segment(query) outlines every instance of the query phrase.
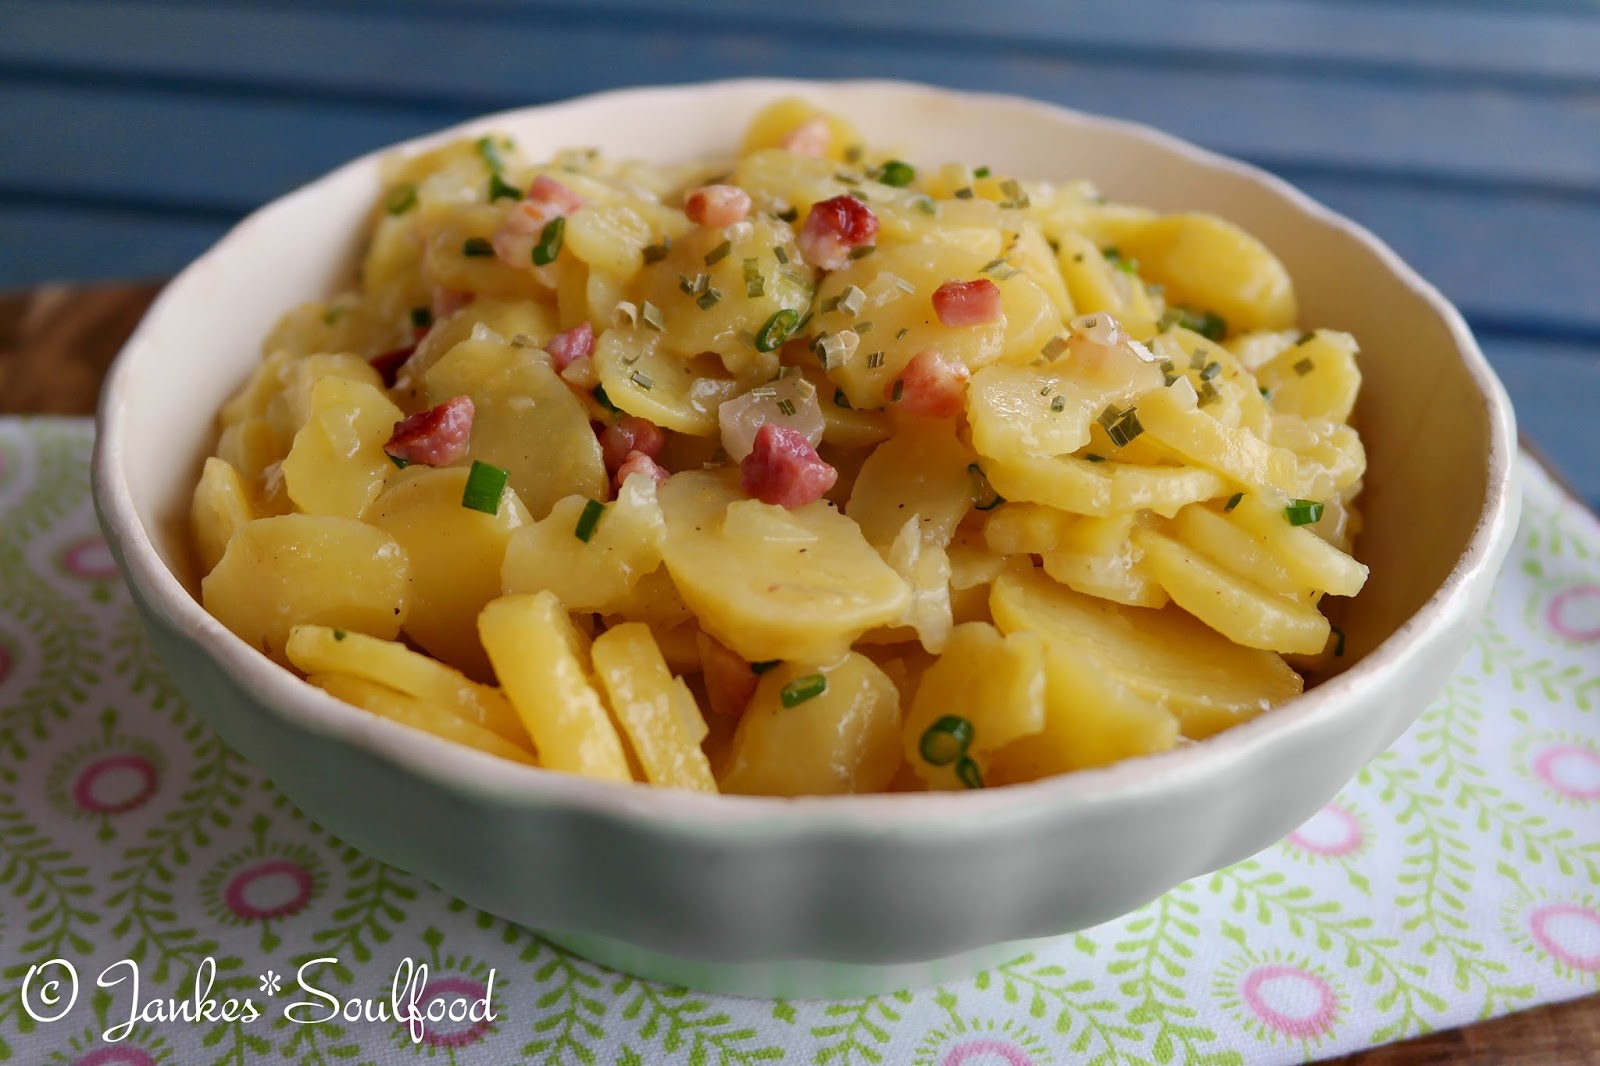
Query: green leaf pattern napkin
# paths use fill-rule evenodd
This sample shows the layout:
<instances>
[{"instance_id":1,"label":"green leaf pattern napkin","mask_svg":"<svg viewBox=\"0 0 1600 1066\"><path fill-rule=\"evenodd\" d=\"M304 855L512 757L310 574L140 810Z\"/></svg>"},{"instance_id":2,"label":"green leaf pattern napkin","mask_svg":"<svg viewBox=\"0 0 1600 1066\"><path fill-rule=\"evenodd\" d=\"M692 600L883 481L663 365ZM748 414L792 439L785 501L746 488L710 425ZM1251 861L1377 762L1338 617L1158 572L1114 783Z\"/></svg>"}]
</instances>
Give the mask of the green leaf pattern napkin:
<instances>
[{"instance_id":1,"label":"green leaf pattern napkin","mask_svg":"<svg viewBox=\"0 0 1600 1066\"><path fill-rule=\"evenodd\" d=\"M92 427L80 420L0 420L0 1061L108 1066L285 1063L786 1064L813 1066L1034 1066L1055 1063L1276 1063L1314 1059L1600 990L1600 526L1525 460L1526 512L1516 547L1466 661L1417 725L1292 835L1246 862L1184 884L1125 918L1070 936L963 983L845 1003L743 1000L684 992L607 971L449 898L419 879L373 861L312 824L198 720L153 658L94 521L86 478ZM430 967L421 1001L490 999L494 1016L429 1023L417 1040L403 1023L359 1018L362 1002L385 1002L403 958ZM301 961L335 957L309 971L332 998L355 1002L358 1018L299 1025L284 1017ZM197 970L216 1001L249 999L257 1015L129 1018L135 1003L192 999ZM52 958L73 964L80 990L71 1010L47 1022L67 1001L43 1006Z\"/></svg>"}]
</instances>

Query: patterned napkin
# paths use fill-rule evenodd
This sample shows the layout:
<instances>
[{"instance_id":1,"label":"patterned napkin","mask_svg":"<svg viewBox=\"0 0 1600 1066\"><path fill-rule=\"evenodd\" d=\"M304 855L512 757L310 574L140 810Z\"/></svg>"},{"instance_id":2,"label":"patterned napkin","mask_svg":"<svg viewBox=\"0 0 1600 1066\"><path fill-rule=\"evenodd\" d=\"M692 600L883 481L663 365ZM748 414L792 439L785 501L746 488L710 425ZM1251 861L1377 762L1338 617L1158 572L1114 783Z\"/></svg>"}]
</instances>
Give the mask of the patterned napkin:
<instances>
[{"instance_id":1,"label":"patterned napkin","mask_svg":"<svg viewBox=\"0 0 1600 1066\"><path fill-rule=\"evenodd\" d=\"M1008 1066L1055 1063L1276 1063L1322 1057L1600 989L1600 525L1525 461L1526 511L1517 546L1470 652L1447 691L1404 738L1359 773L1338 798L1283 841L1241 864L1182 885L1149 906L956 985L842 1003L724 999L655 985L601 969L367 858L312 824L193 716L152 657L91 513L85 473L91 426L79 420L0 421L0 1060L108 1066L220 1063L618 1063ZM427 988L407 1001L446 1017L415 1026L364 1016L387 1002L408 958L429 966ZM305 971L320 999L295 984L299 963L333 957Z\"/></svg>"}]
</instances>

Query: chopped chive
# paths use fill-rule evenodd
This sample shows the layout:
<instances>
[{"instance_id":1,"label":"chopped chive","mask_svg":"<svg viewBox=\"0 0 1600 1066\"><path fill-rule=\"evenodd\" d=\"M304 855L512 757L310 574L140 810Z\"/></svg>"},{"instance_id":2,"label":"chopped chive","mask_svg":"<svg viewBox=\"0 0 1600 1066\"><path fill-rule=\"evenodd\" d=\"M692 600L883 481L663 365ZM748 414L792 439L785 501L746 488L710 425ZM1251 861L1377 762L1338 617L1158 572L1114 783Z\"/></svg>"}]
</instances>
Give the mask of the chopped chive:
<instances>
[{"instance_id":1,"label":"chopped chive","mask_svg":"<svg viewBox=\"0 0 1600 1066\"><path fill-rule=\"evenodd\" d=\"M387 213L392 216L397 216L405 213L415 206L417 199L417 191L415 185L411 183L404 183L397 186L389 192L385 199L384 206Z\"/></svg>"},{"instance_id":2,"label":"chopped chive","mask_svg":"<svg viewBox=\"0 0 1600 1066\"><path fill-rule=\"evenodd\" d=\"M934 766L946 766L955 762L966 754L973 740L974 728L968 718L952 715L946 715L939 718L924 731L919 741L919 753L926 762Z\"/></svg>"},{"instance_id":3,"label":"chopped chive","mask_svg":"<svg viewBox=\"0 0 1600 1066\"><path fill-rule=\"evenodd\" d=\"M665 324L664 317L660 309L650 301L646 300L641 308L640 317L648 327L657 331L663 331Z\"/></svg>"},{"instance_id":4,"label":"chopped chive","mask_svg":"<svg viewBox=\"0 0 1600 1066\"><path fill-rule=\"evenodd\" d=\"M780 413L786 417L791 417L795 415L796 411L796 407L792 400L785 399L777 402L777 407Z\"/></svg>"},{"instance_id":5,"label":"chopped chive","mask_svg":"<svg viewBox=\"0 0 1600 1066\"><path fill-rule=\"evenodd\" d=\"M713 266L731 253L732 248L731 241L725 240L703 256L706 267Z\"/></svg>"},{"instance_id":6,"label":"chopped chive","mask_svg":"<svg viewBox=\"0 0 1600 1066\"><path fill-rule=\"evenodd\" d=\"M872 369L881 368L884 364L885 358L885 354L882 350L868 354L867 361L867 368Z\"/></svg>"},{"instance_id":7,"label":"chopped chive","mask_svg":"<svg viewBox=\"0 0 1600 1066\"><path fill-rule=\"evenodd\" d=\"M840 301L840 295L837 294L823 299L818 303L818 313L827 314L836 310Z\"/></svg>"},{"instance_id":8,"label":"chopped chive","mask_svg":"<svg viewBox=\"0 0 1600 1066\"><path fill-rule=\"evenodd\" d=\"M1237 507L1245 494L1241 491L1236 493L1229 497L1223 508L1224 512L1230 512Z\"/></svg>"},{"instance_id":9,"label":"chopped chive","mask_svg":"<svg viewBox=\"0 0 1600 1066\"><path fill-rule=\"evenodd\" d=\"M854 285L849 285L837 298L838 307L850 316L855 317L864 305L866 298L865 291Z\"/></svg>"},{"instance_id":10,"label":"chopped chive","mask_svg":"<svg viewBox=\"0 0 1600 1066\"><path fill-rule=\"evenodd\" d=\"M1044 396L1049 396L1053 391L1055 386L1053 382L1047 382L1039 391L1039 395Z\"/></svg>"},{"instance_id":11,"label":"chopped chive","mask_svg":"<svg viewBox=\"0 0 1600 1066\"><path fill-rule=\"evenodd\" d=\"M410 320L414 329L425 329L430 328L433 322L433 317L430 307L415 307L410 310Z\"/></svg>"},{"instance_id":12,"label":"chopped chive","mask_svg":"<svg viewBox=\"0 0 1600 1066\"><path fill-rule=\"evenodd\" d=\"M1187 329L1215 342L1221 342L1227 334L1227 325L1224 318L1212 311L1198 312L1182 306L1175 306L1167 309L1162 315L1159 321L1159 328L1164 331L1175 327Z\"/></svg>"},{"instance_id":13,"label":"chopped chive","mask_svg":"<svg viewBox=\"0 0 1600 1066\"><path fill-rule=\"evenodd\" d=\"M1258 387L1258 390L1262 398L1270 401L1271 397L1271 391L1265 387Z\"/></svg>"},{"instance_id":14,"label":"chopped chive","mask_svg":"<svg viewBox=\"0 0 1600 1066\"><path fill-rule=\"evenodd\" d=\"M974 178L980 179L989 177L991 174L991 170L987 165L976 168L973 172Z\"/></svg>"},{"instance_id":15,"label":"chopped chive","mask_svg":"<svg viewBox=\"0 0 1600 1066\"><path fill-rule=\"evenodd\" d=\"M503 167L503 162L499 153L499 146L495 144L493 136L485 136L478 139L475 143L475 148L492 173L499 173Z\"/></svg>"},{"instance_id":16,"label":"chopped chive","mask_svg":"<svg viewBox=\"0 0 1600 1066\"><path fill-rule=\"evenodd\" d=\"M1066 403L1066 396L1058 394L1051 399L1050 409L1054 413L1059 413L1064 410Z\"/></svg>"},{"instance_id":17,"label":"chopped chive","mask_svg":"<svg viewBox=\"0 0 1600 1066\"><path fill-rule=\"evenodd\" d=\"M671 244L670 238L664 238L660 243L648 245L642 250L644 264L653 264L661 261L666 258L670 250Z\"/></svg>"},{"instance_id":18,"label":"chopped chive","mask_svg":"<svg viewBox=\"0 0 1600 1066\"><path fill-rule=\"evenodd\" d=\"M768 660L764 661L751 662L750 667L753 674L758 675L763 674L781 664L782 660Z\"/></svg>"},{"instance_id":19,"label":"chopped chive","mask_svg":"<svg viewBox=\"0 0 1600 1066\"><path fill-rule=\"evenodd\" d=\"M856 247L850 250L847 257L851 260L859 260L871 255L875 252L877 246L868 244Z\"/></svg>"},{"instance_id":20,"label":"chopped chive","mask_svg":"<svg viewBox=\"0 0 1600 1066\"><path fill-rule=\"evenodd\" d=\"M1047 359L1053 361L1060 357L1069 347L1068 339L1058 334L1045 343L1041 350L1041 354Z\"/></svg>"},{"instance_id":21,"label":"chopped chive","mask_svg":"<svg viewBox=\"0 0 1600 1066\"><path fill-rule=\"evenodd\" d=\"M749 395L758 399L773 399L777 397L777 392L775 388L770 386L760 386L751 389Z\"/></svg>"},{"instance_id":22,"label":"chopped chive","mask_svg":"<svg viewBox=\"0 0 1600 1066\"><path fill-rule=\"evenodd\" d=\"M1345 633L1339 626L1331 627L1331 631L1335 640L1333 654L1336 657L1343 657L1345 650Z\"/></svg>"},{"instance_id":23,"label":"chopped chive","mask_svg":"<svg viewBox=\"0 0 1600 1066\"><path fill-rule=\"evenodd\" d=\"M903 378L897 378L893 384L890 398L892 402L899 403L903 396L904 386L904 382Z\"/></svg>"},{"instance_id":24,"label":"chopped chive","mask_svg":"<svg viewBox=\"0 0 1600 1066\"><path fill-rule=\"evenodd\" d=\"M341 628L335 628L332 634L335 641L344 641L348 635L347 631Z\"/></svg>"},{"instance_id":25,"label":"chopped chive","mask_svg":"<svg viewBox=\"0 0 1600 1066\"><path fill-rule=\"evenodd\" d=\"M938 207L931 197L925 196L917 198L916 205L917 209L926 215L933 216L937 215L938 211Z\"/></svg>"},{"instance_id":26,"label":"chopped chive","mask_svg":"<svg viewBox=\"0 0 1600 1066\"><path fill-rule=\"evenodd\" d=\"M1292 499L1284 509L1285 517L1291 526L1302 526L1316 523L1322 518L1324 510L1324 503L1302 499Z\"/></svg>"},{"instance_id":27,"label":"chopped chive","mask_svg":"<svg viewBox=\"0 0 1600 1066\"><path fill-rule=\"evenodd\" d=\"M1134 408L1129 408L1111 425L1106 428L1107 434L1114 444L1120 447L1124 447L1143 433L1144 429L1138 418Z\"/></svg>"},{"instance_id":28,"label":"chopped chive","mask_svg":"<svg viewBox=\"0 0 1600 1066\"><path fill-rule=\"evenodd\" d=\"M653 379L649 375L642 371L634 370L630 376L630 380L636 385L643 389L648 390L652 389L654 384Z\"/></svg>"},{"instance_id":29,"label":"chopped chive","mask_svg":"<svg viewBox=\"0 0 1600 1066\"><path fill-rule=\"evenodd\" d=\"M1118 419L1122 413L1114 404L1108 404L1097 417L1097 422L1102 428L1109 429Z\"/></svg>"},{"instance_id":30,"label":"chopped chive","mask_svg":"<svg viewBox=\"0 0 1600 1066\"><path fill-rule=\"evenodd\" d=\"M1201 379L1208 381L1216 377L1221 371L1221 366L1219 362L1213 361L1204 366L1201 370L1200 375Z\"/></svg>"},{"instance_id":31,"label":"chopped chive","mask_svg":"<svg viewBox=\"0 0 1600 1066\"><path fill-rule=\"evenodd\" d=\"M1309 357L1298 360L1292 367L1298 376L1303 376L1310 372L1314 369L1314 363Z\"/></svg>"},{"instance_id":32,"label":"chopped chive","mask_svg":"<svg viewBox=\"0 0 1600 1066\"><path fill-rule=\"evenodd\" d=\"M858 336L872 331L873 327L873 322L869 320L856 323L853 327Z\"/></svg>"},{"instance_id":33,"label":"chopped chive","mask_svg":"<svg viewBox=\"0 0 1600 1066\"><path fill-rule=\"evenodd\" d=\"M410 460L402 457L386 453L389 459L394 466L399 469L404 469L410 465Z\"/></svg>"},{"instance_id":34,"label":"chopped chive","mask_svg":"<svg viewBox=\"0 0 1600 1066\"><path fill-rule=\"evenodd\" d=\"M708 310L716 305L722 298L721 293L714 288L708 287L706 291L699 296L696 301L697 306L703 311Z\"/></svg>"},{"instance_id":35,"label":"chopped chive","mask_svg":"<svg viewBox=\"0 0 1600 1066\"><path fill-rule=\"evenodd\" d=\"M509 477L508 471L475 459L471 466L461 501L463 507L492 515L497 514L502 496Z\"/></svg>"},{"instance_id":36,"label":"chopped chive","mask_svg":"<svg viewBox=\"0 0 1600 1066\"><path fill-rule=\"evenodd\" d=\"M574 535L578 540L587 543L591 540L596 528L606 509L604 504L589 498L585 504L574 530Z\"/></svg>"},{"instance_id":37,"label":"chopped chive","mask_svg":"<svg viewBox=\"0 0 1600 1066\"><path fill-rule=\"evenodd\" d=\"M969 789L980 789L984 787L979 766L969 757L962 757L956 767L957 776L963 785Z\"/></svg>"},{"instance_id":38,"label":"chopped chive","mask_svg":"<svg viewBox=\"0 0 1600 1066\"><path fill-rule=\"evenodd\" d=\"M594 388L591 393L596 402L604 409L614 413L619 411L619 408L610 400L609 396L603 386L597 384Z\"/></svg>"},{"instance_id":39,"label":"chopped chive","mask_svg":"<svg viewBox=\"0 0 1600 1066\"><path fill-rule=\"evenodd\" d=\"M335 324L346 312L347 308L339 306L330 306L323 311L322 319L324 323L331 326Z\"/></svg>"},{"instance_id":40,"label":"chopped chive","mask_svg":"<svg viewBox=\"0 0 1600 1066\"><path fill-rule=\"evenodd\" d=\"M462 246L462 254L466 257L493 257L495 253L493 246L487 238L479 237L473 237L465 240Z\"/></svg>"},{"instance_id":41,"label":"chopped chive","mask_svg":"<svg viewBox=\"0 0 1600 1066\"><path fill-rule=\"evenodd\" d=\"M1315 335L1313 332L1305 332L1299 336L1292 346L1296 347L1301 346L1314 339Z\"/></svg>"},{"instance_id":42,"label":"chopped chive","mask_svg":"<svg viewBox=\"0 0 1600 1066\"><path fill-rule=\"evenodd\" d=\"M786 308L773 313L756 336L756 349L762 352L771 352L780 347L794 331L799 317L796 311Z\"/></svg>"},{"instance_id":43,"label":"chopped chive","mask_svg":"<svg viewBox=\"0 0 1600 1066\"><path fill-rule=\"evenodd\" d=\"M695 296L697 289L697 281L685 275L680 274L678 280L678 286L681 292L688 296ZM704 277L703 273L697 277Z\"/></svg>"},{"instance_id":44,"label":"chopped chive","mask_svg":"<svg viewBox=\"0 0 1600 1066\"><path fill-rule=\"evenodd\" d=\"M968 466L967 470L974 484L974 507L981 511L991 511L1006 501L995 491L981 468L978 464L974 463Z\"/></svg>"},{"instance_id":45,"label":"chopped chive","mask_svg":"<svg viewBox=\"0 0 1600 1066\"><path fill-rule=\"evenodd\" d=\"M844 154L845 161L853 164L859 162L862 157L863 151L863 147L859 144L853 144L846 147Z\"/></svg>"},{"instance_id":46,"label":"chopped chive","mask_svg":"<svg viewBox=\"0 0 1600 1066\"><path fill-rule=\"evenodd\" d=\"M790 260L787 252L782 245L774 245L773 252L776 259L780 264L788 264Z\"/></svg>"},{"instance_id":47,"label":"chopped chive","mask_svg":"<svg viewBox=\"0 0 1600 1066\"><path fill-rule=\"evenodd\" d=\"M909 327L903 327L895 334L895 339L898 340L904 339L909 333Z\"/></svg>"},{"instance_id":48,"label":"chopped chive","mask_svg":"<svg viewBox=\"0 0 1600 1066\"><path fill-rule=\"evenodd\" d=\"M1000 183L1001 190L1006 199L999 205L1004 208L1026 208L1030 206L1031 202L1030 198L1015 179L1006 179Z\"/></svg>"},{"instance_id":49,"label":"chopped chive","mask_svg":"<svg viewBox=\"0 0 1600 1066\"><path fill-rule=\"evenodd\" d=\"M1113 246L1104 249L1101 255L1116 269L1129 274L1137 274L1138 264L1137 259L1130 259L1123 256L1117 247Z\"/></svg>"},{"instance_id":50,"label":"chopped chive","mask_svg":"<svg viewBox=\"0 0 1600 1066\"><path fill-rule=\"evenodd\" d=\"M847 410L852 409L848 399L842 389L836 389L833 399L834 406Z\"/></svg>"},{"instance_id":51,"label":"chopped chive","mask_svg":"<svg viewBox=\"0 0 1600 1066\"><path fill-rule=\"evenodd\" d=\"M535 265L546 265L555 261L562 249L566 220L564 216L559 216L546 223L541 232L540 239L532 251L532 260Z\"/></svg>"},{"instance_id":52,"label":"chopped chive","mask_svg":"<svg viewBox=\"0 0 1600 1066\"><path fill-rule=\"evenodd\" d=\"M488 189L488 200L492 203L502 198L509 198L515 200L521 200L524 192L503 179L499 173L491 173Z\"/></svg>"},{"instance_id":53,"label":"chopped chive","mask_svg":"<svg viewBox=\"0 0 1600 1066\"><path fill-rule=\"evenodd\" d=\"M915 171L913 167L901 160L888 160L880 169L878 179L881 183L895 187L906 187L911 185L915 179Z\"/></svg>"},{"instance_id":54,"label":"chopped chive","mask_svg":"<svg viewBox=\"0 0 1600 1066\"><path fill-rule=\"evenodd\" d=\"M1190 356L1189 368L1195 370L1202 370L1208 362L1207 356L1208 354L1205 349L1198 349Z\"/></svg>"},{"instance_id":55,"label":"chopped chive","mask_svg":"<svg viewBox=\"0 0 1600 1066\"><path fill-rule=\"evenodd\" d=\"M798 217L798 210L792 206L782 211L775 213L775 217L780 220L788 223L792 223L796 221Z\"/></svg>"},{"instance_id":56,"label":"chopped chive","mask_svg":"<svg viewBox=\"0 0 1600 1066\"><path fill-rule=\"evenodd\" d=\"M838 182L848 185L859 185L861 180L858 176L845 172L837 172L834 176Z\"/></svg>"},{"instance_id":57,"label":"chopped chive","mask_svg":"<svg viewBox=\"0 0 1600 1066\"><path fill-rule=\"evenodd\" d=\"M999 280L1005 280L1021 272L1010 265L1004 257L991 260L980 268L980 272L992 276Z\"/></svg>"},{"instance_id":58,"label":"chopped chive","mask_svg":"<svg viewBox=\"0 0 1600 1066\"><path fill-rule=\"evenodd\" d=\"M820 673L797 678L784 686L780 692L781 705L786 708L793 708L824 693L827 688L827 679Z\"/></svg>"},{"instance_id":59,"label":"chopped chive","mask_svg":"<svg viewBox=\"0 0 1600 1066\"><path fill-rule=\"evenodd\" d=\"M743 258L742 264L743 276L747 297L756 298L763 296L765 291L764 278L760 272L759 263L756 258Z\"/></svg>"},{"instance_id":60,"label":"chopped chive","mask_svg":"<svg viewBox=\"0 0 1600 1066\"><path fill-rule=\"evenodd\" d=\"M1220 394L1212 380L1203 380L1197 394L1197 405L1202 408L1206 407L1220 398Z\"/></svg>"},{"instance_id":61,"label":"chopped chive","mask_svg":"<svg viewBox=\"0 0 1600 1066\"><path fill-rule=\"evenodd\" d=\"M1094 453L1085 453L1084 459L1090 462L1097 463L1106 461L1104 457Z\"/></svg>"},{"instance_id":62,"label":"chopped chive","mask_svg":"<svg viewBox=\"0 0 1600 1066\"><path fill-rule=\"evenodd\" d=\"M954 196L959 199L972 199L975 194L973 189L969 186L965 186L954 191Z\"/></svg>"},{"instance_id":63,"label":"chopped chive","mask_svg":"<svg viewBox=\"0 0 1600 1066\"><path fill-rule=\"evenodd\" d=\"M1073 263L1079 263L1083 262L1084 254L1080 252L1074 254L1073 259Z\"/></svg>"}]
</instances>

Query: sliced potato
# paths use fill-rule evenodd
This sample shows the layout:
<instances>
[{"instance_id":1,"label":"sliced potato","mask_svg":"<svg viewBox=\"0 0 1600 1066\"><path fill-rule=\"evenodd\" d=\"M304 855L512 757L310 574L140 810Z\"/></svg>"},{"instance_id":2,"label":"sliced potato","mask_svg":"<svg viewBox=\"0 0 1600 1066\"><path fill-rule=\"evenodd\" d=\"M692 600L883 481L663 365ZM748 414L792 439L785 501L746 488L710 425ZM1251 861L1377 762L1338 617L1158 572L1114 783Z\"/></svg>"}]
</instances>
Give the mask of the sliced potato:
<instances>
[{"instance_id":1,"label":"sliced potato","mask_svg":"<svg viewBox=\"0 0 1600 1066\"><path fill-rule=\"evenodd\" d=\"M230 539L222 557L201 583L202 605L228 629L285 666L284 646L293 627L303 623L323 624L387 639L397 635L412 609L412 564L404 548L389 534L356 520L331 516L290 514L258 519L241 526Z\"/></svg>"},{"instance_id":2,"label":"sliced potato","mask_svg":"<svg viewBox=\"0 0 1600 1066\"><path fill-rule=\"evenodd\" d=\"M876 447L863 464L852 489L846 513L859 526L868 543L885 549L900 533L907 520L917 515L924 540L941 546L948 544L958 523L972 509L975 486L969 468L973 456L958 440L954 425L948 420L924 419L902 426L897 434Z\"/></svg>"},{"instance_id":3,"label":"sliced potato","mask_svg":"<svg viewBox=\"0 0 1600 1066\"><path fill-rule=\"evenodd\" d=\"M542 767L603 780L626 781L633 780L621 741L603 702L589 681L583 649L566 611L551 592L503 597L490 602L478 617L478 632L501 685L534 742Z\"/></svg>"},{"instance_id":4,"label":"sliced potato","mask_svg":"<svg viewBox=\"0 0 1600 1066\"><path fill-rule=\"evenodd\" d=\"M1288 501L1284 497L1245 493L1230 515L1236 524L1262 539L1294 580L1305 586L1339 596L1354 596L1364 585L1369 572L1366 566L1322 539L1308 527L1291 526L1284 511Z\"/></svg>"},{"instance_id":5,"label":"sliced potato","mask_svg":"<svg viewBox=\"0 0 1600 1066\"><path fill-rule=\"evenodd\" d=\"M1293 285L1284 265L1259 240L1231 222L1203 212L1166 215L1121 237L1118 246L1123 255L1137 259L1141 275L1163 286L1168 303L1219 313L1234 331L1284 329L1293 325L1298 315Z\"/></svg>"},{"instance_id":6,"label":"sliced potato","mask_svg":"<svg viewBox=\"0 0 1600 1066\"><path fill-rule=\"evenodd\" d=\"M625 481L615 501L605 505L576 495L559 501L545 519L517 531L510 539L501 571L501 589L506 593L530 593L550 589L570 611L618 612L640 579L660 567L662 539L665 531L654 479L647 474L634 474ZM588 535L578 536L581 527Z\"/></svg>"},{"instance_id":7,"label":"sliced potato","mask_svg":"<svg viewBox=\"0 0 1600 1066\"><path fill-rule=\"evenodd\" d=\"M538 765L532 753L497 734L428 702L362 677L346 674L312 674L307 680L337 698L382 717L455 743L525 765Z\"/></svg>"},{"instance_id":8,"label":"sliced potato","mask_svg":"<svg viewBox=\"0 0 1600 1066\"><path fill-rule=\"evenodd\" d=\"M1223 494L1227 483L1211 470L1170 466L1144 466L1110 461L1096 462L1071 456L1038 457L1014 456L984 460L983 470L993 488L1005 499L1037 503L1078 514L1102 516L1147 509L1169 518L1184 506Z\"/></svg>"},{"instance_id":9,"label":"sliced potato","mask_svg":"<svg viewBox=\"0 0 1600 1066\"><path fill-rule=\"evenodd\" d=\"M223 555L232 535L255 517L249 494L237 470L223 459L212 457L206 459L192 498L190 517L190 528L202 576L211 572Z\"/></svg>"},{"instance_id":10,"label":"sliced potato","mask_svg":"<svg viewBox=\"0 0 1600 1066\"><path fill-rule=\"evenodd\" d=\"M1180 381L1176 387L1155 390L1141 398L1136 413L1147 434L1197 465L1216 472L1247 488L1270 488L1297 495L1313 487L1303 475L1294 452L1273 446L1244 428L1230 427L1196 406L1194 392Z\"/></svg>"},{"instance_id":11,"label":"sliced potato","mask_svg":"<svg viewBox=\"0 0 1600 1066\"><path fill-rule=\"evenodd\" d=\"M680 680L673 677L648 627L640 623L623 623L597 636L591 650L594 670L644 772L646 780L653 784L707 792L717 791L710 767L695 738L683 727L684 698L693 706L693 699ZM698 731L703 735L705 728L702 720Z\"/></svg>"},{"instance_id":12,"label":"sliced potato","mask_svg":"<svg viewBox=\"0 0 1600 1066\"><path fill-rule=\"evenodd\" d=\"M647 419L664 428L685 434L715 438L719 431L718 407L740 390L739 382L727 376L720 362L710 354L682 360L663 350L659 332L650 329L618 327L606 330L599 339L593 357L595 370L610 401L624 412Z\"/></svg>"},{"instance_id":13,"label":"sliced potato","mask_svg":"<svg viewBox=\"0 0 1600 1066\"><path fill-rule=\"evenodd\" d=\"M1118 351L1095 363L1069 357L1044 366L995 365L978 370L969 386L968 413L974 446L980 455L997 458L1012 455L1055 456L1074 452L1090 443L1090 426L1108 404L1123 406L1140 394L1161 386L1163 378L1157 365Z\"/></svg>"},{"instance_id":14,"label":"sliced potato","mask_svg":"<svg viewBox=\"0 0 1600 1066\"><path fill-rule=\"evenodd\" d=\"M1356 363L1357 345L1351 334L1319 329L1285 348L1256 371L1258 382L1270 394L1272 408L1279 412L1340 423L1348 422L1360 387L1361 375Z\"/></svg>"},{"instance_id":15,"label":"sliced potato","mask_svg":"<svg viewBox=\"0 0 1600 1066\"><path fill-rule=\"evenodd\" d=\"M398 470L383 449L403 414L379 388L364 382L329 376L316 381L311 392L309 417L296 434L282 467L286 491L298 510L304 513L360 518Z\"/></svg>"}]
</instances>

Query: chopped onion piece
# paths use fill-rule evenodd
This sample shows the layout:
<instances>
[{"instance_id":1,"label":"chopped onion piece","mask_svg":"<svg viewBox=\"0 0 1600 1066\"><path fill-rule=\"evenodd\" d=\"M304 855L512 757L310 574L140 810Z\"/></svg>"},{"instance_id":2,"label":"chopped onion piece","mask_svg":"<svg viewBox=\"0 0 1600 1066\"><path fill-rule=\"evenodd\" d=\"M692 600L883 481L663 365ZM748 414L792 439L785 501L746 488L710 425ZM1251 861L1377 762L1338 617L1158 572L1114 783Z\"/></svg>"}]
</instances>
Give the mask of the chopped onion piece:
<instances>
[{"instance_id":1,"label":"chopped onion piece","mask_svg":"<svg viewBox=\"0 0 1600 1066\"><path fill-rule=\"evenodd\" d=\"M740 462L752 451L756 435L764 423L771 421L803 435L814 448L821 442L825 423L815 387L796 372L721 403L718 414L723 447L733 461Z\"/></svg>"}]
</instances>

